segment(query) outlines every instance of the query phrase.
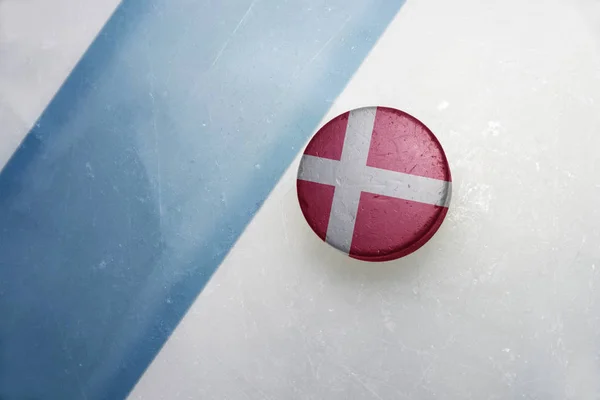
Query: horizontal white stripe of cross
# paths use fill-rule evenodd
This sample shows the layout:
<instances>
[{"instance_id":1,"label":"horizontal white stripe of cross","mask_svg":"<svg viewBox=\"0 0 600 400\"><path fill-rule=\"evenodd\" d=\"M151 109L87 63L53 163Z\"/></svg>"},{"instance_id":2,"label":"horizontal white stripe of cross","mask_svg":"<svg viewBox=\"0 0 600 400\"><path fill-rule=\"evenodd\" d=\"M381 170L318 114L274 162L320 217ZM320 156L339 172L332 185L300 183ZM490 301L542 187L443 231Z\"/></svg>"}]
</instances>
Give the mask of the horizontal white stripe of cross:
<instances>
[{"instance_id":1,"label":"horizontal white stripe of cross","mask_svg":"<svg viewBox=\"0 0 600 400\"><path fill-rule=\"evenodd\" d=\"M297 179L334 186L335 189L326 236L327 242L346 253L350 252L351 245L361 192L365 192L440 206L448 206L451 182L371 167L366 165L377 108L364 108L350 112L340 161L307 155L303 155Z\"/></svg>"}]
</instances>

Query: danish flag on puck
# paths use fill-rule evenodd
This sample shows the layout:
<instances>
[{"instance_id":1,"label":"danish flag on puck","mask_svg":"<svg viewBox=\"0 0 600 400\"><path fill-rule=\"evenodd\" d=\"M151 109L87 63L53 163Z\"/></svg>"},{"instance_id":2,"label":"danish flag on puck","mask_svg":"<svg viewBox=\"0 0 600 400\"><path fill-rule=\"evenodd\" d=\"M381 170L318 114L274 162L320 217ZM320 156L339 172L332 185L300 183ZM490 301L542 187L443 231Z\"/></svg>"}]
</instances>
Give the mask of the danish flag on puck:
<instances>
[{"instance_id":1,"label":"danish flag on puck","mask_svg":"<svg viewBox=\"0 0 600 400\"><path fill-rule=\"evenodd\" d=\"M371 107L350 111L335 118L320 129L309 143L302 158L297 177L298 196L301 209L308 223L318 236L334 247L354 258L370 261L386 261L402 257L416 250L428 241L437 231L446 215L451 195L451 174L444 151L433 133L417 119L399 110L382 107Z\"/></svg>"}]
</instances>

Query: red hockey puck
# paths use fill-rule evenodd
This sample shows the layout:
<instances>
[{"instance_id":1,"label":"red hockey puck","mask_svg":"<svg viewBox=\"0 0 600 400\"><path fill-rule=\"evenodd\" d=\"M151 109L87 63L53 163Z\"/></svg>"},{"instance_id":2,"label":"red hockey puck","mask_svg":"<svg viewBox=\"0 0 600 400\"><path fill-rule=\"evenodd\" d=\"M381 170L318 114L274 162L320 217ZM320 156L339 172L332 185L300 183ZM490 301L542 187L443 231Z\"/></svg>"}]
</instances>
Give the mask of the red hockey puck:
<instances>
[{"instance_id":1,"label":"red hockey puck","mask_svg":"<svg viewBox=\"0 0 600 400\"><path fill-rule=\"evenodd\" d=\"M370 107L353 110L336 117L320 129L310 141L303 155L297 176L297 187L300 206L309 225L320 238L351 257L369 261L384 261L396 259L412 253L426 243L436 232L446 216L451 195L451 173L444 151L434 134L421 122L405 112L385 107Z\"/></svg>"}]
</instances>

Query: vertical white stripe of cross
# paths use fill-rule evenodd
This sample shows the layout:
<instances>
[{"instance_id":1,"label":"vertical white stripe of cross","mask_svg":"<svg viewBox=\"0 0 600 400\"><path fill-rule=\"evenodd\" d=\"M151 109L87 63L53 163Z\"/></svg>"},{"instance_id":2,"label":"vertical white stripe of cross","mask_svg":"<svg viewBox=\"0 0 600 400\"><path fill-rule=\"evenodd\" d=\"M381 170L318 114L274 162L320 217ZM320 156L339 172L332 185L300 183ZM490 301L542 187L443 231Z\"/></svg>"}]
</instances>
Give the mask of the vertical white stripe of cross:
<instances>
[{"instance_id":1,"label":"vertical white stripe of cross","mask_svg":"<svg viewBox=\"0 0 600 400\"><path fill-rule=\"evenodd\" d=\"M346 253L350 252L361 192L365 192L441 206L448 206L451 182L366 166L376 114L376 108L364 108L350 112L340 161L307 155L303 155L297 179L335 186L334 194L326 236L327 242Z\"/></svg>"}]
</instances>

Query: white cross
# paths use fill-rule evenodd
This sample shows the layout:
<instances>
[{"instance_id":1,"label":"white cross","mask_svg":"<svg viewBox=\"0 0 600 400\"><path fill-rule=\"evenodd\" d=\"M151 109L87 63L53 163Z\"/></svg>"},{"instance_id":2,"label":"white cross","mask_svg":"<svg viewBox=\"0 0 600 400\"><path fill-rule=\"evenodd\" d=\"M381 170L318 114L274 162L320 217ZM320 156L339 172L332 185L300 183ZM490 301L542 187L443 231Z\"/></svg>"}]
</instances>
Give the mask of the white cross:
<instances>
[{"instance_id":1,"label":"white cross","mask_svg":"<svg viewBox=\"0 0 600 400\"><path fill-rule=\"evenodd\" d=\"M365 192L440 206L448 206L451 182L366 166L377 108L373 107L355 110L350 112L340 161L307 155L303 155L297 179L335 186L334 194L326 236L326 242L349 254L361 192Z\"/></svg>"}]
</instances>

